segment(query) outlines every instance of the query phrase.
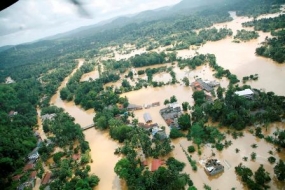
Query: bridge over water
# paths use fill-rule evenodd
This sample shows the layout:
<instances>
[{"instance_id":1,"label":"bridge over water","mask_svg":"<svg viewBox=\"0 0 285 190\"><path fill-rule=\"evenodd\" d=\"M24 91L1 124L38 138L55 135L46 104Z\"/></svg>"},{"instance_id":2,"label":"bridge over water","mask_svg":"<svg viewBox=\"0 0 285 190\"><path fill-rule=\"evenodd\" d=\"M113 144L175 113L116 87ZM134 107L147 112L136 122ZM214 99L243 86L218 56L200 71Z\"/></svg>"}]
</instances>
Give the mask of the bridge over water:
<instances>
[{"instance_id":1,"label":"bridge over water","mask_svg":"<svg viewBox=\"0 0 285 190\"><path fill-rule=\"evenodd\" d=\"M91 124L81 128L83 131L91 128L95 126L95 124L93 123Z\"/></svg>"}]
</instances>

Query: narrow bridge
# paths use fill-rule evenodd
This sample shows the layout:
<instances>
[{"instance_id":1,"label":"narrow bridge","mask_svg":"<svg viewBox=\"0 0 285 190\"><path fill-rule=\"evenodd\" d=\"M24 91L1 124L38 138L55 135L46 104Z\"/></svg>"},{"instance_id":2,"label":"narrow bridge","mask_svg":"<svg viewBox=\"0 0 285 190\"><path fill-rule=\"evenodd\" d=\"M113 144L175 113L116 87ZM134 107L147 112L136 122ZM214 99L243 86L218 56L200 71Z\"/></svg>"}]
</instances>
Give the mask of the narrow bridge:
<instances>
[{"instance_id":1,"label":"narrow bridge","mask_svg":"<svg viewBox=\"0 0 285 190\"><path fill-rule=\"evenodd\" d=\"M95 126L94 123L91 124L81 128L83 131L91 128Z\"/></svg>"}]
</instances>

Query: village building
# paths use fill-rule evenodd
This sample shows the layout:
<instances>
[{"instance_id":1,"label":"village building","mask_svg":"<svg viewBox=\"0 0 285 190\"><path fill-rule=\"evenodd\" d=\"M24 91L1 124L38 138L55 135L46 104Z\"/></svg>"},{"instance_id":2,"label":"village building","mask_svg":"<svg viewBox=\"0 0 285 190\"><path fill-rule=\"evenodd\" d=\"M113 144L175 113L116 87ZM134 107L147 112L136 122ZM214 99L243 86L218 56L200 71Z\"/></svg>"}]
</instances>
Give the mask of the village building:
<instances>
[{"instance_id":1,"label":"village building","mask_svg":"<svg viewBox=\"0 0 285 190\"><path fill-rule=\"evenodd\" d=\"M213 175L220 173L224 171L224 166L222 165L221 164L219 160L215 159L209 159L205 164L205 168L204 166L205 171L207 174L212 176Z\"/></svg>"},{"instance_id":2,"label":"village building","mask_svg":"<svg viewBox=\"0 0 285 190\"><path fill-rule=\"evenodd\" d=\"M215 81L204 80L203 82L212 87L215 87L220 85L220 83L214 80Z\"/></svg>"},{"instance_id":3,"label":"village building","mask_svg":"<svg viewBox=\"0 0 285 190\"><path fill-rule=\"evenodd\" d=\"M179 104L176 102L168 104L168 107L172 109L172 111L179 112L181 111L181 107L180 104Z\"/></svg>"},{"instance_id":4,"label":"village building","mask_svg":"<svg viewBox=\"0 0 285 190\"><path fill-rule=\"evenodd\" d=\"M81 155L79 154L73 154L72 157L73 160L75 161L80 159Z\"/></svg>"},{"instance_id":5,"label":"village building","mask_svg":"<svg viewBox=\"0 0 285 190\"><path fill-rule=\"evenodd\" d=\"M145 113L144 112L143 117L146 123L151 123L152 121L151 115L149 113Z\"/></svg>"},{"instance_id":6,"label":"village building","mask_svg":"<svg viewBox=\"0 0 285 190\"><path fill-rule=\"evenodd\" d=\"M30 179L32 180L36 179L37 171L32 171L30 175Z\"/></svg>"},{"instance_id":7,"label":"village building","mask_svg":"<svg viewBox=\"0 0 285 190\"><path fill-rule=\"evenodd\" d=\"M167 136L164 130L160 128L157 126L155 127L153 127L151 132L152 132L153 137L158 138L156 139L162 140L167 138Z\"/></svg>"},{"instance_id":8,"label":"village building","mask_svg":"<svg viewBox=\"0 0 285 190\"><path fill-rule=\"evenodd\" d=\"M20 180L23 175L24 174L19 174L12 177L13 182L14 181L20 181Z\"/></svg>"},{"instance_id":9,"label":"village building","mask_svg":"<svg viewBox=\"0 0 285 190\"><path fill-rule=\"evenodd\" d=\"M46 114L41 116L42 121L49 120L53 120L56 115L55 113L51 114Z\"/></svg>"},{"instance_id":10,"label":"village building","mask_svg":"<svg viewBox=\"0 0 285 190\"><path fill-rule=\"evenodd\" d=\"M15 82L11 77L7 77L5 83L8 84L15 83Z\"/></svg>"},{"instance_id":11,"label":"village building","mask_svg":"<svg viewBox=\"0 0 285 190\"><path fill-rule=\"evenodd\" d=\"M145 166L147 166L147 161L145 155L140 147L137 151L137 156L141 163Z\"/></svg>"},{"instance_id":12,"label":"village building","mask_svg":"<svg viewBox=\"0 0 285 190\"><path fill-rule=\"evenodd\" d=\"M141 106L133 104L129 104L127 107L128 112L129 111L141 110L144 108Z\"/></svg>"},{"instance_id":13,"label":"village building","mask_svg":"<svg viewBox=\"0 0 285 190\"><path fill-rule=\"evenodd\" d=\"M215 85L219 83L215 82L208 82L210 81L205 82L201 79L196 79L196 81L192 83L191 84L191 85L193 89L194 90L199 91L204 90L208 92L211 92L212 91L214 86L217 86Z\"/></svg>"},{"instance_id":14,"label":"village building","mask_svg":"<svg viewBox=\"0 0 285 190\"><path fill-rule=\"evenodd\" d=\"M23 169L24 173L25 172L34 168L34 164L28 164L30 163L26 164L24 168Z\"/></svg>"},{"instance_id":15,"label":"village building","mask_svg":"<svg viewBox=\"0 0 285 190\"><path fill-rule=\"evenodd\" d=\"M154 127L159 125L156 123L146 123L148 124L142 123L141 122L137 124L139 125L137 126L144 128L146 130L150 130Z\"/></svg>"},{"instance_id":16,"label":"village building","mask_svg":"<svg viewBox=\"0 0 285 190\"><path fill-rule=\"evenodd\" d=\"M250 89L245 89L241 91L236 91L235 94L239 96L242 96L248 98L252 98L254 94L254 92Z\"/></svg>"},{"instance_id":17,"label":"village building","mask_svg":"<svg viewBox=\"0 0 285 190\"><path fill-rule=\"evenodd\" d=\"M44 185L48 184L50 180L51 176L51 173L49 172L47 172L42 179L42 180L41 184Z\"/></svg>"},{"instance_id":18,"label":"village building","mask_svg":"<svg viewBox=\"0 0 285 190\"><path fill-rule=\"evenodd\" d=\"M157 170L158 168L164 164L164 161L163 161L159 159L153 159L151 165L151 171L153 172Z\"/></svg>"},{"instance_id":19,"label":"village building","mask_svg":"<svg viewBox=\"0 0 285 190\"><path fill-rule=\"evenodd\" d=\"M18 114L19 113L13 110L11 110L8 115L10 116L8 117L12 117Z\"/></svg>"},{"instance_id":20,"label":"village building","mask_svg":"<svg viewBox=\"0 0 285 190\"><path fill-rule=\"evenodd\" d=\"M152 102L152 107L159 106L160 106L160 102L154 102L153 104Z\"/></svg>"}]
</instances>

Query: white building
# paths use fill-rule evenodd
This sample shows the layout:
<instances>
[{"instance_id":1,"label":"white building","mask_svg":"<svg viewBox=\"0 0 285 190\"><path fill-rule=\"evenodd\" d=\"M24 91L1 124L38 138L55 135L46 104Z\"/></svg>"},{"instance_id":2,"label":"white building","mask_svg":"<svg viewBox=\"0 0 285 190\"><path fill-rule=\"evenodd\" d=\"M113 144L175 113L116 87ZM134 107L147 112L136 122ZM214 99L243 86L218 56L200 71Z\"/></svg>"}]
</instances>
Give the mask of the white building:
<instances>
[{"instance_id":1,"label":"white building","mask_svg":"<svg viewBox=\"0 0 285 190\"><path fill-rule=\"evenodd\" d=\"M251 89L243 89L245 90L235 92L236 95L241 96L248 97L252 97L254 93Z\"/></svg>"}]
</instances>

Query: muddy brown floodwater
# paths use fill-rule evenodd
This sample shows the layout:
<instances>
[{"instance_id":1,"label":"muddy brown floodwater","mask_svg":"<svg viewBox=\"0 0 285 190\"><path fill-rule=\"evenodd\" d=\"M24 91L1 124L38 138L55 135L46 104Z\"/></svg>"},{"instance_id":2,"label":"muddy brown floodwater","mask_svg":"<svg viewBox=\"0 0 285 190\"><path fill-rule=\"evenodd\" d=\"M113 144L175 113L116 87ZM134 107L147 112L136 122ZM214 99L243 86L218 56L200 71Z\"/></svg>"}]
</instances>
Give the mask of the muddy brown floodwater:
<instances>
[{"instance_id":1,"label":"muddy brown floodwater","mask_svg":"<svg viewBox=\"0 0 285 190\"><path fill-rule=\"evenodd\" d=\"M235 140L231 136L227 136L227 140L231 140L233 144L228 148L220 152L208 146L202 147L202 155L198 156L196 152L192 157L197 161L210 157L213 151L225 167L225 172L214 177L207 176L200 164L197 172L193 172L189 163L181 147L186 148L193 143L184 139L180 139L173 141L175 148L172 154L179 160L185 162L186 166L184 172L189 173L195 185L199 189L203 189L203 185L206 184L212 187L212 189L230 189L234 187L237 189L245 189L236 175L234 171L234 167L241 163L255 171L262 163L267 171L271 174L272 180L269 184L271 189L282 189L285 185L284 183L277 182L273 175L273 166L268 163L267 159L270 155L268 151L273 150L274 156L285 160L285 153L277 154L274 147L270 144L261 139L257 139L248 132L244 132L244 136ZM232 43L233 37L229 37L225 39L215 42L208 42L196 50L177 50L178 56L186 58L194 56L196 51L199 53L212 53L216 55L217 63L226 69L228 69L240 79L244 76L248 76L252 74L258 74L259 78L258 81L248 82L253 88L262 89L266 91L272 91L279 95L285 95L284 80L285 82L285 64L281 65L269 59L259 57L255 55L255 50L266 37L270 37L269 33L259 32L260 38L248 42ZM113 154L119 144L111 140L108 134L94 129L84 131L86 139L90 144L92 160L91 167L91 171L100 177L100 183L96 189L122 189L122 184L118 177L114 174L114 167L116 163L120 158ZM122 94L121 96L127 96L130 103L140 105L149 104L160 101L160 106L133 112L140 122L144 122L142 113L149 112L152 117L154 122L162 126L167 126L159 113L160 109L165 107L163 104L164 100L176 95L179 104L186 101L193 105L192 95L193 91L190 87L185 87L182 82L179 84L154 88L150 87ZM60 99L59 94L60 89L64 87L69 77L67 77L62 83L57 92L51 99L51 103L62 108L75 118L75 122L80 124L83 127L92 123L95 112L91 109L86 111L75 105L74 102L64 102ZM181 81L186 75L192 83L196 77L211 80L215 80L212 69L205 65L200 67L193 71L187 69L181 70L178 67L174 68L177 80ZM250 20L250 18L244 17L238 17L232 12L233 21L214 25L216 28L226 27L231 28L235 34L237 30L242 29L241 23ZM130 58L128 57L145 52L144 48L132 51L131 53L122 55L115 51L115 59ZM154 76L154 80L166 82L172 79L168 73L161 73ZM281 129L285 128L284 123L280 123L269 126L268 134L272 134L276 129L277 125ZM82 80L94 79L98 77L98 73L95 71L85 75ZM222 87L226 87L228 83L227 79L218 80ZM257 156L256 161L250 161L250 156L252 152L256 152ZM121 81L105 85L120 86ZM278 14L264 15L261 18L278 16ZM254 149L249 145L256 143L258 147ZM241 159L246 156L249 157L247 163ZM83 64L83 60L80 60L77 69ZM237 154L234 152L237 147L241 151ZM166 131L169 135L170 128L166 127ZM71 75L77 70L75 69Z\"/></svg>"},{"instance_id":2,"label":"muddy brown floodwater","mask_svg":"<svg viewBox=\"0 0 285 190\"><path fill-rule=\"evenodd\" d=\"M235 174L234 167L241 163L255 171L256 171L260 164L263 164L265 169L270 173L272 180L269 184L271 189L281 189L285 187L285 184L278 182L274 176L273 167L266 159L271 155L267 152L271 150L275 153L273 156L285 160L285 153L278 154L273 146L262 139L261 140L256 138L248 132L244 132L244 137L235 140L231 136L227 136L227 140L231 140L233 143L230 147L220 152L208 146L202 147L202 155L198 156L196 152L192 157L197 161L211 157L213 151L216 155L216 158L220 160L225 167L224 173L211 177L206 174L200 165L197 172L192 171L191 167L181 147L186 148L193 143L185 139L181 139L173 141L175 148L173 154L177 159L186 163L185 172L189 173L195 185L199 189L203 189L203 185L206 184L212 187L212 189L230 189L234 187L237 189L246 189L242 184ZM202 54L211 53L215 54L217 59L218 64L226 69L228 69L240 79L244 76L248 76L252 74L259 74L259 81L247 82L254 88L261 89L267 91L272 91L279 95L285 95L285 88L283 88L285 79L285 64L281 65L269 59L259 57L255 55L255 50L266 37L270 37L269 33L259 32L260 38L246 42L242 42L238 44L232 42L232 37L215 42L208 42L196 51ZM161 106L152 108L135 111L136 118L138 118L139 122L144 122L143 117L143 113L148 112L152 117L154 123L158 123L161 126L167 126L159 114L159 110L164 107L163 103L165 99L169 99L170 96L175 95L180 103L186 101L193 105L192 92L191 88L180 85L172 85L163 87L142 89L138 91L129 92L121 95L128 97L130 103L141 105L153 103L160 100ZM204 79L213 80L211 69L206 66L202 66L193 71L174 69L179 81L186 75L190 78L190 82L193 82L195 75ZM244 17L243 18L234 16L234 20L230 22L214 25L218 28L225 26L232 29L235 35L237 29L242 29L241 23L251 19ZM188 50L178 50L178 56L185 58L195 56L195 50L190 49ZM277 126L281 129L285 128L284 123L273 123L269 128L268 133L271 134L275 131ZM154 77L156 80L166 82L170 79L167 73L163 74L159 74ZM256 152L257 156L256 161L250 161L250 156L252 152ZM226 78L219 81L224 88L227 85ZM278 16L277 13L272 15L261 16L263 17L271 17ZM258 147L254 149L249 145L256 144ZM234 152L237 147L241 151L237 154ZM243 161L242 157L248 157L249 161ZM166 132L169 133L169 128L166 127Z\"/></svg>"}]
</instances>

